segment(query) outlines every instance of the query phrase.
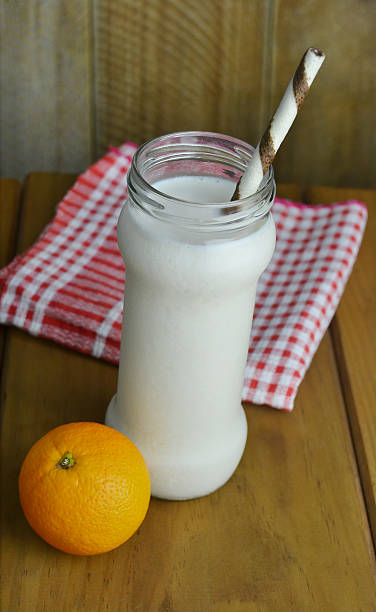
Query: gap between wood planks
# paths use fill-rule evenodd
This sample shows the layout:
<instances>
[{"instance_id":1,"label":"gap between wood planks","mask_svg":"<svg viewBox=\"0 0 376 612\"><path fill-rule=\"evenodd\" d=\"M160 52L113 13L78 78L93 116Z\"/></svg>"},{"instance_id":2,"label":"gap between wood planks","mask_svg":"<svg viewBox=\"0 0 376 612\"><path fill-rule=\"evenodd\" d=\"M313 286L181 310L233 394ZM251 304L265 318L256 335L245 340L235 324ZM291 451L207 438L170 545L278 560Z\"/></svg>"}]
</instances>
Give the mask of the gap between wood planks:
<instances>
[{"instance_id":1,"label":"gap between wood planks","mask_svg":"<svg viewBox=\"0 0 376 612\"><path fill-rule=\"evenodd\" d=\"M364 501L366 514L372 539L375 557L376 559L376 534L372 519L372 511L370 507L372 500L368 499L366 485L371 479L368 463L360 460L359 453L360 452L358 439L360 437L354 435L354 425L351 416L351 405L355 406L355 402L352 396L351 385L349 381L348 373L343 356L343 349L336 315L335 315L329 327L329 331L333 348L333 351L338 373L342 395L347 417L348 425L358 473L359 481Z\"/></svg>"}]
</instances>

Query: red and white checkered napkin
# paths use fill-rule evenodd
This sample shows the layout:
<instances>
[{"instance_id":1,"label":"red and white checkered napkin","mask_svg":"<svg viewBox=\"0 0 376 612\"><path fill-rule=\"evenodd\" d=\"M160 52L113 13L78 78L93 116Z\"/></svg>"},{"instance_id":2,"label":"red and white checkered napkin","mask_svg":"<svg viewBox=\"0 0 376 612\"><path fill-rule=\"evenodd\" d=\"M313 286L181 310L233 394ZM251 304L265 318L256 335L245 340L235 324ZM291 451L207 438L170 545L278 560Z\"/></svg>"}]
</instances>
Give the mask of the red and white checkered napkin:
<instances>
[{"instance_id":1,"label":"red and white checkered napkin","mask_svg":"<svg viewBox=\"0 0 376 612\"><path fill-rule=\"evenodd\" d=\"M118 149L112 150L83 174L58 206L56 216L33 246L0 272L0 322L17 325L33 334L52 339L72 348L115 363L119 360L124 282L124 265L116 242L116 222L125 198L125 177L137 146L127 143ZM276 200L273 210L277 228L277 245L273 260L259 282L252 333L242 399L291 411L299 384L333 315L358 252L367 217L367 210L363 203L354 201L326 206L308 206L284 200Z\"/></svg>"}]
</instances>

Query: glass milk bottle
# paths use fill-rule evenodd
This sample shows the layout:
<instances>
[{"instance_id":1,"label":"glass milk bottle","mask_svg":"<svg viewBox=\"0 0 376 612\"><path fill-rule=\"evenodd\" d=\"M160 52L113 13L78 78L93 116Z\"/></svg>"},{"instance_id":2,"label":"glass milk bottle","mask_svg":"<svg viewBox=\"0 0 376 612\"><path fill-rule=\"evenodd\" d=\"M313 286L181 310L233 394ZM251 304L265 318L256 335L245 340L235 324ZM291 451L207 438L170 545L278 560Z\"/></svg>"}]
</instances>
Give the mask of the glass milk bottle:
<instances>
[{"instance_id":1,"label":"glass milk bottle","mask_svg":"<svg viewBox=\"0 0 376 612\"><path fill-rule=\"evenodd\" d=\"M182 132L161 137L146 143L135 154L128 177L128 198L118 221L118 241L126 267L124 314L117 393L112 400L106 414L106 423L127 435L141 451L149 467L153 495L164 499L188 499L205 495L220 487L231 477L242 456L247 436L247 423L241 399L257 282L272 257L275 244L275 227L270 210L275 196L275 185L271 168L267 173L258 192L252 196L235 202L230 201L237 182L252 155L253 147L232 137L206 132Z\"/></svg>"}]
</instances>

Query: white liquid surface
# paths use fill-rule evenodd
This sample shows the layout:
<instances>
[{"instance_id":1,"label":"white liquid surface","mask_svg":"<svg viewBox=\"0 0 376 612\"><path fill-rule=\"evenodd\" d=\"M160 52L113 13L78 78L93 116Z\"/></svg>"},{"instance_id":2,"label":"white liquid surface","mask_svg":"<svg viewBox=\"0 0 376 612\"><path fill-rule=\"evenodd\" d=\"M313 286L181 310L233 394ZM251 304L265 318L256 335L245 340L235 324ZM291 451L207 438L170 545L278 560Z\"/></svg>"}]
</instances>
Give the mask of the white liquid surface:
<instances>
[{"instance_id":1,"label":"white liquid surface","mask_svg":"<svg viewBox=\"0 0 376 612\"><path fill-rule=\"evenodd\" d=\"M172 197L198 203L218 203L230 201L234 190L234 182L219 178L214 177L196 176L193 181L191 176L182 176L182 177L162 179L154 183L153 187L159 191Z\"/></svg>"},{"instance_id":2,"label":"white liquid surface","mask_svg":"<svg viewBox=\"0 0 376 612\"><path fill-rule=\"evenodd\" d=\"M270 261L275 246L275 229L271 214L260 227L247 236L233 240L220 240L199 244L183 242L180 235L165 234L163 224L131 205L125 205L118 226L118 240L127 268L126 279L123 332L117 394L107 413L106 422L124 433L136 444L144 456L150 471L153 495L170 499L186 499L207 494L224 484L233 473L240 459L245 445L247 429L241 398L257 282L260 275ZM181 199L198 202L223 202L230 200L235 184L227 180L208 177L177 177L157 182L154 188Z\"/></svg>"}]
</instances>

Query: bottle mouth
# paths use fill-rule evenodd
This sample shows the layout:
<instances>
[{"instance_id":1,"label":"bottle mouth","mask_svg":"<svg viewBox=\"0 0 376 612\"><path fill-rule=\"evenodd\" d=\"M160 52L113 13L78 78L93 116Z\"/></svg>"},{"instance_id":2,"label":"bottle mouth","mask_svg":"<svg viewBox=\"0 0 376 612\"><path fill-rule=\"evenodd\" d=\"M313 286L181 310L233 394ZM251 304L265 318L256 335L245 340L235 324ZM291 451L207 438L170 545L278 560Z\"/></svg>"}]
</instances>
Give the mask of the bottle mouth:
<instances>
[{"instance_id":1,"label":"bottle mouth","mask_svg":"<svg viewBox=\"0 0 376 612\"><path fill-rule=\"evenodd\" d=\"M275 184L272 166L268 169L257 192L248 197L233 201L211 202L198 202L173 197L155 188L153 184L162 179L183 176L212 177L225 179L233 184L233 193L254 151L252 146L236 138L211 132L192 131L170 134L148 141L139 148L133 158L131 168L127 178L128 192L132 202L147 213L161 220L194 229L209 230L243 227L260 219L269 213L275 197Z\"/></svg>"}]
</instances>

